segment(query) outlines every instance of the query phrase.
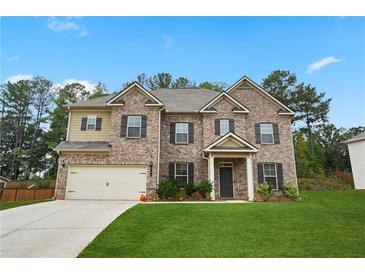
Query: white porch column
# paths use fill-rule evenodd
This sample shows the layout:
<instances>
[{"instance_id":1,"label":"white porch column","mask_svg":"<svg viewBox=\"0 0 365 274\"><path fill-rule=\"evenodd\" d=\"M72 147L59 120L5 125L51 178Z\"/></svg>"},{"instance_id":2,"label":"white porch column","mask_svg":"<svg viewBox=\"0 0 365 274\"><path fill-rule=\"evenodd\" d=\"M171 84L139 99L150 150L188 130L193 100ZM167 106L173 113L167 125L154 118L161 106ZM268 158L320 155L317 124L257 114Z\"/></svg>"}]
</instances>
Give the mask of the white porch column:
<instances>
[{"instance_id":1,"label":"white porch column","mask_svg":"<svg viewBox=\"0 0 365 274\"><path fill-rule=\"evenodd\" d=\"M246 158L246 163L247 181L248 199L249 201L253 201L254 197L254 189L253 172L253 167L251 154L250 156Z\"/></svg>"},{"instance_id":2,"label":"white porch column","mask_svg":"<svg viewBox=\"0 0 365 274\"><path fill-rule=\"evenodd\" d=\"M208 179L211 183L212 181L212 186L211 199L214 200L215 200L215 193L214 180L215 182L214 175L214 157L211 156L211 154L209 154L208 169Z\"/></svg>"}]
</instances>

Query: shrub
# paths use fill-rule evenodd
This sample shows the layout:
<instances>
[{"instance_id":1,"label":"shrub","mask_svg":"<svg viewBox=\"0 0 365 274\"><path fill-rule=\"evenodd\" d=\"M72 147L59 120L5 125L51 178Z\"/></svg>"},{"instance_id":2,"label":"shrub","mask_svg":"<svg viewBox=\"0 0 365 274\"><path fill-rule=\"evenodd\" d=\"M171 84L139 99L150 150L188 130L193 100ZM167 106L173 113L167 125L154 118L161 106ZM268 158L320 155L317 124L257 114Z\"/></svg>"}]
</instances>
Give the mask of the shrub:
<instances>
[{"instance_id":1,"label":"shrub","mask_svg":"<svg viewBox=\"0 0 365 274\"><path fill-rule=\"evenodd\" d=\"M264 201L267 201L273 194L271 185L266 182L263 182L261 185L260 183L256 189L257 192L260 193Z\"/></svg>"},{"instance_id":2,"label":"shrub","mask_svg":"<svg viewBox=\"0 0 365 274\"><path fill-rule=\"evenodd\" d=\"M180 191L180 182L176 180L168 178L159 183L159 184L156 191L157 194L160 199L167 199L176 198L177 193Z\"/></svg>"},{"instance_id":3,"label":"shrub","mask_svg":"<svg viewBox=\"0 0 365 274\"><path fill-rule=\"evenodd\" d=\"M175 195L176 200L181 201L190 199L189 198L189 197L185 191L179 191L176 195L176 197Z\"/></svg>"},{"instance_id":4,"label":"shrub","mask_svg":"<svg viewBox=\"0 0 365 274\"><path fill-rule=\"evenodd\" d=\"M196 188L195 191L198 191L202 197L206 197L207 194L211 193L212 189L212 183L209 181L203 181L199 183L194 187Z\"/></svg>"},{"instance_id":5,"label":"shrub","mask_svg":"<svg viewBox=\"0 0 365 274\"><path fill-rule=\"evenodd\" d=\"M197 191L197 189L194 183L190 182L187 185L186 183L185 190L186 194L191 197L193 193Z\"/></svg>"},{"instance_id":6,"label":"shrub","mask_svg":"<svg viewBox=\"0 0 365 274\"><path fill-rule=\"evenodd\" d=\"M298 199L298 195L297 188L294 184L286 183L284 183L283 188L283 193L285 197L290 199L292 200L296 200Z\"/></svg>"}]
</instances>

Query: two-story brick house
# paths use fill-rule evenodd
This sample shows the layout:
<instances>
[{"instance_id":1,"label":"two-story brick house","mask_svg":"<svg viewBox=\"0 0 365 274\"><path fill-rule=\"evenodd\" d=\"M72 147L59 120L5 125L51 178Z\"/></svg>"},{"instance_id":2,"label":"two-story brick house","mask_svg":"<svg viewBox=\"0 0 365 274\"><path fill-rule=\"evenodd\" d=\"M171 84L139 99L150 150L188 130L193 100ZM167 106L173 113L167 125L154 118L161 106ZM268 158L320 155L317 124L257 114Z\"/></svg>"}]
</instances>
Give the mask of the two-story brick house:
<instances>
[{"instance_id":1,"label":"two-story brick house","mask_svg":"<svg viewBox=\"0 0 365 274\"><path fill-rule=\"evenodd\" d=\"M223 93L205 89L162 89L150 91L135 83L119 93L69 105L69 121L66 141L60 143L55 149L60 154L56 193L57 199L137 199L141 193L146 193L147 198L154 199L158 182L169 176L187 182L196 182L206 180L214 181L211 199L233 199L254 200L255 185L267 180L276 189L280 190L284 182L296 184L295 162L291 129L291 120L294 115L293 111L270 95L245 75Z\"/></svg>"}]
</instances>

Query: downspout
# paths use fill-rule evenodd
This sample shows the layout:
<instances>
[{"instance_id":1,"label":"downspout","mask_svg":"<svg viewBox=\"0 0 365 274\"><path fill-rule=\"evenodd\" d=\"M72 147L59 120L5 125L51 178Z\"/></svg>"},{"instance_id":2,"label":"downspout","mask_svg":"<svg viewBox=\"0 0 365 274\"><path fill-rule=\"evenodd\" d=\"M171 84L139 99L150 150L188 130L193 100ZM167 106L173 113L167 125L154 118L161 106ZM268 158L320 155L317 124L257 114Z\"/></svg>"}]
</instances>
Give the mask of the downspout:
<instances>
[{"instance_id":1,"label":"downspout","mask_svg":"<svg viewBox=\"0 0 365 274\"><path fill-rule=\"evenodd\" d=\"M160 152L161 136L161 114L165 107L162 107L159 111L159 122L158 139L158 144L157 161L157 185L159 184L160 178Z\"/></svg>"}]
</instances>

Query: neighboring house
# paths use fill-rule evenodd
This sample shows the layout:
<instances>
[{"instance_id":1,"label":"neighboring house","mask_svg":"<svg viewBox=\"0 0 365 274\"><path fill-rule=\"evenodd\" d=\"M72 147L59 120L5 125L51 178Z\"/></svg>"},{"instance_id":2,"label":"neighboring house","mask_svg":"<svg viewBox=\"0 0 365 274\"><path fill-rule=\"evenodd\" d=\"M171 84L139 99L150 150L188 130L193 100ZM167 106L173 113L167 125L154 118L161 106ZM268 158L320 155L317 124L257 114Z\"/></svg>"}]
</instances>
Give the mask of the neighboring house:
<instances>
[{"instance_id":1,"label":"neighboring house","mask_svg":"<svg viewBox=\"0 0 365 274\"><path fill-rule=\"evenodd\" d=\"M365 189L365 132L362 133L347 140L345 142L348 146L349 151L352 170L354 180L355 188L356 189Z\"/></svg>"},{"instance_id":2,"label":"neighboring house","mask_svg":"<svg viewBox=\"0 0 365 274\"><path fill-rule=\"evenodd\" d=\"M0 177L0 189L2 189L6 188L7 183L11 182L10 181L8 178L1 176Z\"/></svg>"},{"instance_id":3,"label":"neighboring house","mask_svg":"<svg viewBox=\"0 0 365 274\"><path fill-rule=\"evenodd\" d=\"M214 182L211 199L232 199L253 200L255 186L264 181L270 182L274 189L281 190L284 182L297 184L291 125L291 120L294 115L293 111L270 95L245 75L223 93L205 89L160 89L149 92L136 82L119 93L69 105L69 121L66 141L60 143L55 149L60 154L56 193L57 199L137 199L141 193L146 193L147 198L151 199L155 198L157 184L167 176L187 182L196 182L207 180Z\"/></svg>"}]
</instances>

